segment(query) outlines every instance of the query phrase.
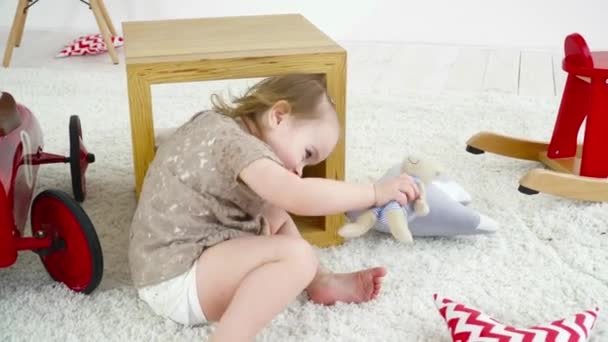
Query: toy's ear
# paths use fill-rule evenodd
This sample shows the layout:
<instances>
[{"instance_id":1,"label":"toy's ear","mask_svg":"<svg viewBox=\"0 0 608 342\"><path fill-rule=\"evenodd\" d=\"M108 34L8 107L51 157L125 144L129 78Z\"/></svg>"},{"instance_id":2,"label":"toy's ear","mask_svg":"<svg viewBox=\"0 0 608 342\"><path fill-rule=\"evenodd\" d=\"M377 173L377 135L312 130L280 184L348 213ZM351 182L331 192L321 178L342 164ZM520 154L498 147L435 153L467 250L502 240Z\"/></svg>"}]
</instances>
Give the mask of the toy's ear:
<instances>
[{"instance_id":1,"label":"toy's ear","mask_svg":"<svg viewBox=\"0 0 608 342\"><path fill-rule=\"evenodd\" d=\"M427 183L436 178L442 173L442 166L437 162L433 160L429 159L425 159L415 156L409 156L403 161L402 166L402 170L410 175L420 177L423 183Z\"/></svg>"},{"instance_id":2,"label":"toy's ear","mask_svg":"<svg viewBox=\"0 0 608 342\"><path fill-rule=\"evenodd\" d=\"M407 172L409 170L413 170L417 168L419 164L422 161L420 157L410 155L405 158L402 163L402 170Z\"/></svg>"}]
</instances>

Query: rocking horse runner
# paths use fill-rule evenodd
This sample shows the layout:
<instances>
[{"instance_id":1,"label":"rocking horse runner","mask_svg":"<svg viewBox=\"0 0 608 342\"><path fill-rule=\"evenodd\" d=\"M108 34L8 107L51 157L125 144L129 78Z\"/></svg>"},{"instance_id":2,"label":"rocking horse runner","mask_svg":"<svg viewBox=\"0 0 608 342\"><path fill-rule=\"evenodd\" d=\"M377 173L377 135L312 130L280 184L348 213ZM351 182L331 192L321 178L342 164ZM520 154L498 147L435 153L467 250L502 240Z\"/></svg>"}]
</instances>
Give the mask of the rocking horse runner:
<instances>
[{"instance_id":1,"label":"rocking horse runner","mask_svg":"<svg viewBox=\"0 0 608 342\"><path fill-rule=\"evenodd\" d=\"M573 199L593 201L608 201L608 123L608 51L591 52L582 36L576 33L565 37L565 57L562 64L563 69L569 73L550 144L548 143L514 138L487 132L478 133L467 141L467 151L477 155L486 151L515 158L541 162L553 170L539 169L530 170L519 182L521 192L527 194L546 193ZM584 141L582 145L577 144L578 133L585 118L586 122Z\"/></svg>"}]
</instances>

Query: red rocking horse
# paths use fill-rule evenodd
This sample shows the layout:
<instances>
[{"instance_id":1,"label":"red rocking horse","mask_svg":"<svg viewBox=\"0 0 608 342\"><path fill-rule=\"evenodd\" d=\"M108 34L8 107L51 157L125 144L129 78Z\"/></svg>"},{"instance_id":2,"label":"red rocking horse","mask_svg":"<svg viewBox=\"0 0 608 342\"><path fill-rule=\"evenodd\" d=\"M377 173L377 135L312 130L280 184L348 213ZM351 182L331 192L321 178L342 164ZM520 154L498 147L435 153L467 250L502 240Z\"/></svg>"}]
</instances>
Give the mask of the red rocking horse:
<instances>
[{"instance_id":1,"label":"red rocking horse","mask_svg":"<svg viewBox=\"0 0 608 342\"><path fill-rule=\"evenodd\" d=\"M552 170L538 168L530 171L519 180L519 191L526 194L535 194L541 192L572 199L592 201L608 201L608 51L591 52L582 36L576 33L565 37L565 56L561 66L568 74L557 118L550 143L513 138L487 132L478 133L467 141L467 151L476 154L489 152L514 158L541 162ZM584 140L582 144L577 143L578 133L586 117Z\"/></svg>"}]
</instances>

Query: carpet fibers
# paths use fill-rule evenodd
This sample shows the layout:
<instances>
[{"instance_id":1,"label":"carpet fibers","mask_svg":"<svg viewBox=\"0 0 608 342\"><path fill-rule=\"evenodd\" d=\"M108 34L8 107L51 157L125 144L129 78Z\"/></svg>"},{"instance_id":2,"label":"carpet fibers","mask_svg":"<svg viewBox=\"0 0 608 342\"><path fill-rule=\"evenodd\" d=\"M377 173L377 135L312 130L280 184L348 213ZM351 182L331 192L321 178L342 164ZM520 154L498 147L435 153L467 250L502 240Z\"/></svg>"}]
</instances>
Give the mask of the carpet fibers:
<instances>
[{"instance_id":1,"label":"carpet fibers","mask_svg":"<svg viewBox=\"0 0 608 342\"><path fill-rule=\"evenodd\" d=\"M472 206L495 219L501 226L496 234L489 236L417 239L412 247L397 243L389 236L374 232L335 248L319 250L321 261L334 271L350 271L381 264L389 269L379 299L362 305L339 304L329 307L314 305L301 296L260 333L259 341L450 341L448 330L434 306L432 294L436 292L479 309L503 322L523 327L545 323L597 305L603 310L608 303L608 205L577 202L545 195L525 196L517 192L517 179L537 164L491 155L474 156L463 151L466 138L482 129L539 140L549 139L559 98L531 98L494 93L414 93L401 90L398 83L377 85L355 81L349 83L347 121L347 179L362 180L382 174L384 169L409 152L441 160L455 177L473 196ZM101 286L90 296L75 294L50 279L35 253L22 252L14 266L0 270L0 341L52 340L57 341L182 341L206 339L214 327L185 328L155 316L131 286L127 258L129 224L135 207L128 105L124 65L111 68L76 70L56 68L18 67L0 70L0 88L10 93L36 113L45 133L46 152L68 153L68 119L70 114L80 114L86 145L98 158L88 171L88 197L83 205L96 227L104 253L105 271ZM207 106L210 91L241 90L252 81L218 82L155 86L153 92L156 127L169 127L181 123L196 111ZM37 190L55 188L71 191L67 164L42 167ZM602 311L590 341L608 341L608 321ZM349 65L355 71L363 65Z\"/></svg>"}]
</instances>

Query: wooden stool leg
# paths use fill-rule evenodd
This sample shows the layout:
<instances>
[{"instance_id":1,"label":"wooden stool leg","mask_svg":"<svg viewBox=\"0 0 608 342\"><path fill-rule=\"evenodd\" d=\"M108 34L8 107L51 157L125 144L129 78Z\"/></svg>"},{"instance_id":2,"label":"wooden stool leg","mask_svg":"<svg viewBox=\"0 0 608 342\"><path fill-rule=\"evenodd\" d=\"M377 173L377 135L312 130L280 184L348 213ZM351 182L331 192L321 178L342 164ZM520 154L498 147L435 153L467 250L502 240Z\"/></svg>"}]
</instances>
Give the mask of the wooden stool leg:
<instances>
[{"instance_id":1,"label":"wooden stool leg","mask_svg":"<svg viewBox=\"0 0 608 342\"><path fill-rule=\"evenodd\" d=\"M591 107L587 119L584 140L580 175L590 177L595 177L604 178L608 177L608 159L606 152L608 149L608 134L605 133L608 129L608 85L604 79L593 79L590 86L591 102Z\"/></svg>"},{"instance_id":2,"label":"wooden stool leg","mask_svg":"<svg viewBox=\"0 0 608 342\"><path fill-rule=\"evenodd\" d=\"M578 133L585 117L589 113L590 93L590 86L586 81L582 80L575 75L569 74L564 90L557 118L555 124L553 133L547 154L548 158L561 158L574 157L576 153Z\"/></svg>"},{"instance_id":3,"label":"wooden stool leg","mask_svg":"<svg viewBox=\"0 0 608 342\"><path fill-rule=\"evenodd\" d=\"M112 42L111 35L107 24L102 14L98 0L90 0L90 5L95 17L109 54L114 64L118 64L118 56Z\"/></svg>"},{"instance_id":4,"label":"wooden stool leg","mask_svg":"<svg viewBox=\"0 0 608 342\"><path fill-rule=\"evenodd\" d=\"M27 8L24 8L23 14L20 18L15 45L15 47L19 47L21 43L23 35L25 23L27 18L28 10ZM27 0L25 0L26 4L27 6Z\"/></svg>"},{"instance_id":5,"label":"wooden stool leg","mask_svg":"<svg viewBox=\"0 0 608 342\"><path fill-rule=\"evenodd\" d=\"M149 165L153 160L155 153L154 147L155 143L151 93L151 85L144 79L127 67L127 76L132 142L135 183L136 196L139 197L142 187L144 178Z\"/></svg>"},{"instance_id":6,"label":"wooden stool leg","mask_svg":"<svg viewBox=\"0 0 608 342\"><path fill-rule=\"evenodd\" d=\"M25 20L21 18L26 14L24 14L27 4L27 0L19 0L10 33L6 44L4 57L3 60L3 67L9 67L12 56L13 48L16 46L19 26L22 20Z\"/></svg>"},{"instance_id":7,"label":"wooden stool leg","mask_svg":"<svg viewBox=\"0 0 608 342\"><path fill-rule=\"evenodd\" d=\"M346 91L346 55L339 55L336 63L326 75L328 94L334 102L340 125L341 133L337 144L331 156L325 162L326 165L323 177L331 179L345 180L345 135ZM339 228L344 225L345 217L341 214L337 215L333 215L325 217L325 230L328 237L324 243L336 244L342 242L342 238L338 234Z\"/></svg>"},{"instance_id":8,"label":"wooden stool leg","mask_svg":"<svg viewBox=\"0 0 608 342\"><path fill-rule=\"evenodd\" d=\"M104 0L97 0L97 2L101 11L103 17L105 21L112 36L117 36L117 33L115 27L114 27L110 17L103 1Z\"/></svg>"}]
</instances>

